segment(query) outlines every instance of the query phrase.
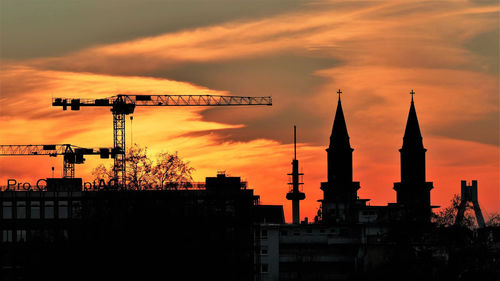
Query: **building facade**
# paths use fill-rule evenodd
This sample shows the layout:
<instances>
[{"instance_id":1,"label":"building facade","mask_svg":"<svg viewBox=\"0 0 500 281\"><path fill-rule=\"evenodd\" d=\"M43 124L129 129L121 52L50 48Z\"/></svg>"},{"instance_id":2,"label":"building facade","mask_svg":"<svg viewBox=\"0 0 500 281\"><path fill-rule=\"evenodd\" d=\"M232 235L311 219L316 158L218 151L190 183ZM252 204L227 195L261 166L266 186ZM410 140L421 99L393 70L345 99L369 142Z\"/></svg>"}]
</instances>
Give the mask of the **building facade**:
<instances>
[{"instance_id":1,"label":"building facade","mask_svg":"<svg viewBox=\"0 0 500 281\"><path fill-rule=\"evenodd\" d=\"M1 242L0 260L2 280L157 280L158 276L188 280L203 278L215 278L219 280L253 280L254 272L254 208L258 203L258 197L236 177L229 177L222 174L207 178L204 189L133 191L103 190L89 191L78 191L53 191L49 185L45 191L0 191L0 226Z\"/></svg>"}]
</instances>

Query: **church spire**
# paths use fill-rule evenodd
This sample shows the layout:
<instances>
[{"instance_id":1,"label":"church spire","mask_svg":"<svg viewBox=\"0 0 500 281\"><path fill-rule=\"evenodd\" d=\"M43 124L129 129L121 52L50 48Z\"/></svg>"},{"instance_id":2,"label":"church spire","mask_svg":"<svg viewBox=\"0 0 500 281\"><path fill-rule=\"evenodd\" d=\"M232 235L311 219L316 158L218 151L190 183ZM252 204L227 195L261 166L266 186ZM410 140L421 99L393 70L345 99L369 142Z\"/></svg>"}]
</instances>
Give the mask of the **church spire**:
<instances>
[{"instance_id":1,"label":"church spire","mask_svg":"<svg viewBox=\"0 0 500 281\"><path fill-rule=\"evenodd\" d=\"M422 137L416 112L413 97L415 93L412 89L410 93L412 96L409 113L404 134L402 148L400 149L401 163L401 181L393 185L397 193L397 203L401 206L404 211L404 216L408 221L428 223L430 220L431 209L430 202L430 191L433 187L432 182L426 182L425 163L425 156L426 150L423 145Z\"/></svg>"},{"instance_id":2,"label":"church spire","mask_svg":"<svg viewBox=\"0 0 500 281\"><path fill-rule=\"evenodd\" d=\"M338 103L331 133L329 146L327 150L328 158L328 179L330 183L334 181L348 183L352 182L352 154L353 150L350 145L349 137L340 98L341 91L340 88L338 92L339 96Z\"/></svg>"},{"instance_id":3,"label":"church spire","mask_svg":"<svg viewBox=\"0 0 500 281\"><path fill-rule=\"evenodd\" d=\"M400 150L401 154L401 182L425 182L425 154L426 150L423 145L422 137L417 116L413 99L414 92L413 89L410 93L412 97L411 103L403 140L403 144Z\"/></svg>"},{"instance_id":4,"label":"church spire","mask_svg":"<svg viewBox=\"0 0 500 281\"><path fill-rule=\"evenodd\" d=\"M326 149L327 153L328 169L328 181L321 184L321 189L324 191L322 203L322 220L326 222L352 222L356 221L356 215L353 209L356 203L357 197L357 191L360 187L359 182L353 182L353 150L350 145L349 137L343 111L340 96L341 92L339 88L339 97L331 134L329 147Z\"/></svg>"},{"instance_id":5,"label":"church spire","mask_svg":"<svg viewBox=\"0 0 500 281\"><path fill-rule=\"evenodd\" d=\"M414 103L413 96L415 93L412 89L410 93L412 95L410 108L403 140L403 148L409 148L424 149L422 139L422 137L417 116Z\"/></svg>"},{"instance_id":6,"label":"church spire","mask_svg":"<svg viewBox=\"0 0 500 281\"><path fill-rule=\"evenodd\" d=\"M330 143L329 148L334 148L332 147L339 148L350 147L349 137L346 124L344 115L341 102L340 96L341 92L340 88L338 92L339 96L338 103L334 120L333 124L332 131L330 138Z\"/></svg>"}]
</instances>

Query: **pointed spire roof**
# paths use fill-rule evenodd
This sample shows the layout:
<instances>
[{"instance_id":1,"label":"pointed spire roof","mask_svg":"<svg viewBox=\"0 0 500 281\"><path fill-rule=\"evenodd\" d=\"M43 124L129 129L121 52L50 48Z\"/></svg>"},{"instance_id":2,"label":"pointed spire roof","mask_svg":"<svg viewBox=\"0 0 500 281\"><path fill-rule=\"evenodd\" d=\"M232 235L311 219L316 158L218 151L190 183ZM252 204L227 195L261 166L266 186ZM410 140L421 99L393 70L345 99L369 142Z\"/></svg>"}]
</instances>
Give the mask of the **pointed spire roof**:
<instances>
[{"instance_id":1,"label":"pointed spire roof","mask_svg":"<svg viewBox=\"0 0 500 281\"><path fill-rule=\"evenodd\" d=\"M410 108L406 126L404 135L403 140L403 148L424 148L423 145L422 137L417 116L414 104L413 97L414 93L412 89L412 96Z\"/></svg>"},{"instance_id":2,"label":"pointed spire roof","mask_svg":"<svg viewBox=\"0 0 500 281\"><path fill-rule=\"evenodd\" d=\"M334 120L332 131L330 138L330 147L346 147L344 146L350 147L349 137L345 120L341 103L340 95L341 91L339 89L339 96L337 108Z\"/></svg>"}]
</instances>

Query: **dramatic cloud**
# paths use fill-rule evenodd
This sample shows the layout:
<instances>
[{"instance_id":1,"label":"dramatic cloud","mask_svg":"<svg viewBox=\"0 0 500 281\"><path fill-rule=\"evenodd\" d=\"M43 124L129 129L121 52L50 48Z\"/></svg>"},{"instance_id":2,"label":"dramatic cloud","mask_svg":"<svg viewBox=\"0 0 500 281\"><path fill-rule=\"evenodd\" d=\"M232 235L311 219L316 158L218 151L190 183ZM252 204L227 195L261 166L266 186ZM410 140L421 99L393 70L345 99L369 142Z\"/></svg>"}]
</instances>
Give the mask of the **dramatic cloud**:
<instances>
[{"instance_id":1,"label":"dramatic cloud","mask_svg":"<svg viewBox=\"0 0 500 281\"><path fill-rule=\"evenodd\" d=\"M2 40L1 58L15 59L48 56L56 56L73 51L100 44L107 44L191 28L200 27L240 19L260 18L288 10L292 10L301 7L302 0L270 0L266 1L240 0L236 3L232 0L195 1L191 0L127 0L113 1L91 0L82 1L48 0L41 1L35 0L3 0L1 4L0 15L1 22L0 29Z\"/></svg>"}]
</instances>

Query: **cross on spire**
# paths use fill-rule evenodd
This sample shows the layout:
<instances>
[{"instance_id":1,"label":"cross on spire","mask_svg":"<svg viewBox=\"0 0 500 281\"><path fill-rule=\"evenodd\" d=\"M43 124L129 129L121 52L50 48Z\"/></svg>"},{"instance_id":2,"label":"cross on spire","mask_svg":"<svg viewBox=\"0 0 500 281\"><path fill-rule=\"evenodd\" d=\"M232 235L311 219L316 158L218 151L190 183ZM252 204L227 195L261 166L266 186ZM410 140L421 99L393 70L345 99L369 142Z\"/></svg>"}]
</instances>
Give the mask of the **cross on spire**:
<instances>
[{"instance_id":1,"label":"cross on spire","mask_svg":"<svg viewBox=\"0 0 500 281\"><path fill-rule=\"evenodd\" d=\"M412 102L413 100L413 96L415 93L413 89L412 88L411 93L410 91Z\"/></svg>"},{"instance_id":2,"label":"cross on spire","mask_svg":"<svg viewBox=\"0 0 500 281\"><path fill-rule=\"evenodd\" d=\"M339 96L339 101L340 99L340 94L342 94L342 91L339 89L337 93Z\"/></svg>"}]
</instances>

